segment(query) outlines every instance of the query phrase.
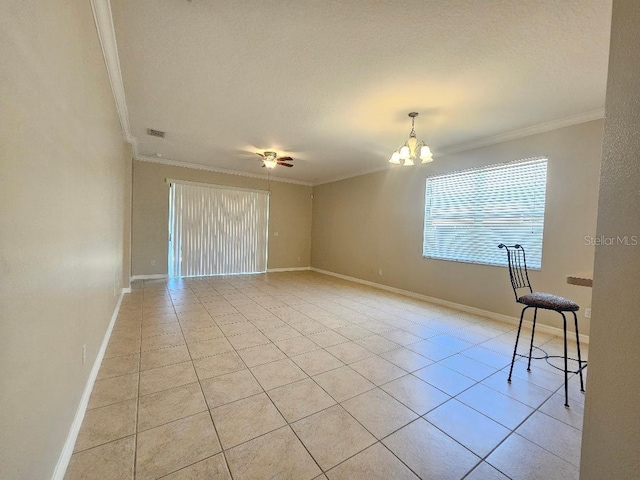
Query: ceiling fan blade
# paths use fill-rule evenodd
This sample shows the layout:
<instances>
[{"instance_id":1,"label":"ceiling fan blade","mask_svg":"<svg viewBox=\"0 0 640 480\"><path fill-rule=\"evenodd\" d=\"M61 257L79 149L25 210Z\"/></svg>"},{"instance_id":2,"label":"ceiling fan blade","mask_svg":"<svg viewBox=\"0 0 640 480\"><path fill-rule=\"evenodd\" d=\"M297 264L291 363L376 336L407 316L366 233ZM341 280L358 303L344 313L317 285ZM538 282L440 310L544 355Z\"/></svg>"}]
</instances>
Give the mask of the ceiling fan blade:
<instances>
[{"instance_id":1,"label":"ceiling fan blade","mask_svg":"<svg viewBox=\"0 0 640 480\"><path fill-rule=\"evenodd\" d=\"M283 161L288 161L290 162L294 160L292 159L294 158L286 156L288 157L278 157L277 160L278 162Z\"/></svg>"},{"instance_id":2,"label":"ceiling fan blade","mask_svg":"<svg viewBox=\"0 0 640 480\"><path fill-rule=\"evenodd\" d=\"M265 168L267 166L263 164L262 167L263 168Z\"/></svg>"},{"instance_id":3,"label":"ceiling fan blade","mask_svg":"<svg viewBox=\"0 0 640 480\"><path fill-rule=\"evenodd\" d=\"M292 167L295 166L290 164L284 163L282 163L278 162L278 166L279 165L287 167Z\"/></svg>"},{"instance_id":4,"label":"ceiling fan blade","mask_svg":"<svg viewBox=\"0 0 640 480\"><path fill-rule=\"evenodd\" d=\"M264 158L264 154L257 152L256 151L256 155L260 156L260 157Z\"/></svg>"}]
</instances>

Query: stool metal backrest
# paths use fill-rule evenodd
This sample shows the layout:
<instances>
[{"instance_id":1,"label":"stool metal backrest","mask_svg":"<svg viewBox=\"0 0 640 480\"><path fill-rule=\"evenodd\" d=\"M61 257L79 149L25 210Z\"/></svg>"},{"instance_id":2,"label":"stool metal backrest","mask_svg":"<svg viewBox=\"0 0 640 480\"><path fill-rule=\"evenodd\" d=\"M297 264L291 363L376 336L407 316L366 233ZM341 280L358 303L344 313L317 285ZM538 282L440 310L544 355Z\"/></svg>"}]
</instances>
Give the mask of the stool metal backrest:
<instances>
[{"instance_id":1,"label":"stool metal backrest","mask_svg":"<svg viewBox=\"0 0 640 480\"><path fill-rule=\"evenodd\" d=\"M516 301L521 297L518 294L518 289L527 288L531 294L533 291L528 275L525 250L521 245L517 244L510 246L503 244L497 246L502 249L506 249L507 253L508 263L510 278Z\"/></svg>"}]
</instances>

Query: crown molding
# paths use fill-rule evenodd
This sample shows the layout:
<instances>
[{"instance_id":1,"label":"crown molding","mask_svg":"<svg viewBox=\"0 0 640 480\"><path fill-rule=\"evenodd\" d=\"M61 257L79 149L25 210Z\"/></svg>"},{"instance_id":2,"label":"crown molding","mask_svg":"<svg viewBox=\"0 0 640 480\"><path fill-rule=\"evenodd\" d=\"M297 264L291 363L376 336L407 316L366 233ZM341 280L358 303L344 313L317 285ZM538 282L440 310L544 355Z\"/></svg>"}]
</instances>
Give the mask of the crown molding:
<instances>
[{"instance_id":1,"label":"crown molding","mask_svg":"<svg viewBox=\"0 0 640 480\"><path fill-rule=\"evenodd\" d=\"M134 156L137 157L137 142L131 131L123 81L120 65L116 37L111 8L109 0L90 0L92 10L95 24L105 64L120 123L125 141L131 144Z\"/></svg>"},{"instance_id":2,"label":"crown molding","mask_svg":"<svg viewBox=\"0 0 640 480\"><path fill-rule=\"evenodd\" d=\"M543 123L493 136L455 145L435 151L433 155L442 157L487 146L501 143L558 129L604 118L605 110L604 108ZM218 168L178 161L150 157L138 156L138 160L210 171L256 178L265 178L262 175ZM271 177L272 180L309 186L317 186L392 169L386 164L385 166L373 168L334 178L317 182L308 182L292 180L276 177ZM133 144L135 149L135 138L133 138Z\"/></svg>"},{"instance_id":3,"label":"crown molding","mask_svg":"<svg viewBox=\"0 0 640 480\"><path fill-rule=\"evenodd\" d=\"M604 108L535 125L521 129L475 140L474 141L462 143L434 151L434 156L442 157L500 143L546 132L562 128L604 118L605 112ZM369 174L391 169L389 166L385 166L358 172L351 174L315 183L314 186L327 184Z\"/></svg>"},{"instance_id":4,"label":"crown molding","mask_svg":"<svg viewBox=\"0 0 640 480\"><path fill-rule=\"evenodd\" d=\"M132 136L127 136L126 138L125 136L125 141L129 143L131 145L132 149L133 159L138 159L139 157L137 145L137 138Z\"/></svg>"},{"instance_id":5,"label":"crown molding","mask_svg":"<svg viewBox=\"0 0 640 480\"><path fill-rule=\"evenodd\" d=\"M224 174L241 176L266 180L268 175L257 174L227 169L220 168L199 164L179 161L162 158L149 157L140 155L136 159L140 161L160 164L179 167L201 170ZM271 181L308 186L313 186L312 182L308 182L272 176L270 176Z\"/></svg>"},{"instance_id":6,"label":"crown molding","mask_svg":"<svg viewBox=\"0 0 640 480\"><path fill-rule=\"evenodd\" d=\"M143 161L184 167L255 178L262 178L266 176L232 170L212 167L198 164L140 156L137 147L137 139L132 135L129 118L122 75L120 65L111 8L109 0L90 0L94 19L116 107L125 141L131 144L134 158ZM601 108L596 110L535 125L521 129L450 146L434 152L435 156L446 156L525 137L561 128L604 118L605 110ZM389 165L366 170L314 183L287 179L278 177L271 177L274 181L311 186L326 184L390 169Z\"/></svg>"},{"instance_id":7,"label":"crown molding","mask_svg":"<svg viewBox=\"0 0 640 480\"><path fill-rule=\"evenodd\" d=\"M377 167L373 169L369 169L364 171L361 171L343 176L337 177L327 180L320 181L312 185L316 186L322 185L332 183L348 179L369 174L375 173L386 170L390 170L392 167L386 165L381 167Z\"/></svg>"},{"instance_id":8,"label":"crown molding","mask_svg":"<svg viewBox=\"0 0 640 480\"><path fill-rule=\"evenodd\" d=\"M605 112L604 108L596 110L535 125L521 129L512 131L459 144L454 145L438 150L434 155L446 156L482 147L500 143L542 133L562 128L587 122L604 118Z\"/></svg>"}]
</instances>

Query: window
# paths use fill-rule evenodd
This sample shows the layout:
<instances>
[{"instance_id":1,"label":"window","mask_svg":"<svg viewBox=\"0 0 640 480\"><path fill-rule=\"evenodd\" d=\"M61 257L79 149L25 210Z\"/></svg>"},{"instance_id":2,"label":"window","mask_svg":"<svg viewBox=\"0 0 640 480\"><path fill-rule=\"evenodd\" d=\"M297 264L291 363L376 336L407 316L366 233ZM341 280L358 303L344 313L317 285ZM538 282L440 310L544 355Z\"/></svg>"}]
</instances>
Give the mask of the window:
<instances>
[{"instance_id":1,"label":"window","mask_svg":"<svg viewBox=\"0 0 640 480\"><path fill-rule=\"evenodd\" d=\"M547 168L547 158L537 158L489 166L429 177L426 181L423 256L428 258L493 265L507 265L505 252L497 247L500 243L511 245L518 243L525 247L528 266L535 269L541 268Z\"/></svg>"}]
</instances>

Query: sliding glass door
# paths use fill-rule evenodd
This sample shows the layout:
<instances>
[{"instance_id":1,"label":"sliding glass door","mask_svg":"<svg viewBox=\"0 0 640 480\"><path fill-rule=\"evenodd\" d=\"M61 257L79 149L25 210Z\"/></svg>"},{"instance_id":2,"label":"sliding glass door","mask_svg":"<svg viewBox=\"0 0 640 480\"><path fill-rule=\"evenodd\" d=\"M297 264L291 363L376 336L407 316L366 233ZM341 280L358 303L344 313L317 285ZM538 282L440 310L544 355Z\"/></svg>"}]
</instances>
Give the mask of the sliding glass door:
<instances>
[{"instance_id":1,"label":"sliding glass door","mask_svg":"<svg viewBox=\"0 0 640 480\"><path fill-rule=\"evenodd\" d=\"M169 276L176 277L250 273L265 272L267 264L268 193L263 191L236 189L220 186L189 183L170 182L169 221Z\"/></svg>"}]
</instances>

